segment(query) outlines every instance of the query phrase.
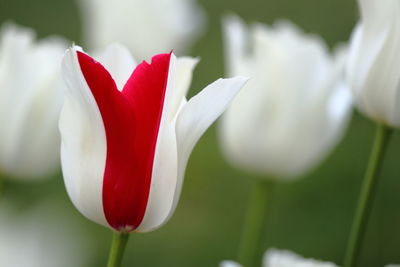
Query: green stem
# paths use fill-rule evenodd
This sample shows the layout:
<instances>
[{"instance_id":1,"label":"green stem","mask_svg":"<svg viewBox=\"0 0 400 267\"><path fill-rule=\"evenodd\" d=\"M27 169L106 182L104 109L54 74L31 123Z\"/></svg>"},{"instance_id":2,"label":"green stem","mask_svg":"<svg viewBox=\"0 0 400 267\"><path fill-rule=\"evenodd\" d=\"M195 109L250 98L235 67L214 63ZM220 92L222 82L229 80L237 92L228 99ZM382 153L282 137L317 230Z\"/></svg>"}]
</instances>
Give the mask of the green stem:
<instances>
[{"instance_id":1,"label":"green stem","mask_svg":"<svg viewBox=\"0 0 400 267\"><path fill-rule=\"evenodd\" d=\"M108 262L107 267L117 267L121 266L121 264L125 248L129 237L129 233L124 233L114 232L113 235L111 247Z\"/></svg>"},{"instance_id":2,"label":"green stem","mask_svg":"<svg viewBox=\"0 0 400 267\"><path fill-rule=\"evenodd\" d=\"M247 213L246 216L240 246L239 244L238 259L237 257L238 262L247 267L255 266L260 258L261 260L260 248L263 232L265 225L265 219L268 207L268 200L273 183L260 179L254 184L254 188L249 200Z\"/></svg>"},{"instance_id":3,"label":"green stem","mask_svg":"<svg viewBox=\"0 0 400 267\"><path fill-rule=\"evenodd\" d=\"M392 130L386 126L378 124L375 138L369 161L363 181L356 211L347 246L344 263L344 267L355 267L357 264L369 217L373 204L378 185L378 175L383 162L384 156Z\"/></svg>"},{"instance_id":4,"label":"green stem","mask_svg":"<svg viewBox=\"0 0 400 267\"><path fill-rule=\"evenodd\" d=\"M0 171L0 199L3 195L3 194L5 187L5 182L4 175L3 177Z\"/></svg>"}]
</instances>

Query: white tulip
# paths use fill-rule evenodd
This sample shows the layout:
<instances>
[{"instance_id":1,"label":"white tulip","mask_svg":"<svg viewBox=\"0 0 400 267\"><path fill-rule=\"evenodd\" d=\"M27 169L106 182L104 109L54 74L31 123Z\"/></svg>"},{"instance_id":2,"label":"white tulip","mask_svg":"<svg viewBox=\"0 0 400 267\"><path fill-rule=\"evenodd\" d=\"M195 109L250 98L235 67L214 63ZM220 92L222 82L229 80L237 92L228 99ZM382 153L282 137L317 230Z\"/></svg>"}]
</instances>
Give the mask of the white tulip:
<instances>
[{"instance_id":1,"label":"white tulip","mask_svg":"<svg viewBox=\"0 0 400 267\"><path fill-rule=\"evenodd\" d=\"M81 227L61 210L50 202L46 201L38 204L24 211L18 210L2 202L0 206L0 267L7 267L82 267L87 266L94 255L90 246L91 244L84 239L85 233Z\"/></svg>"},{"instance_id":2,"label":"white tulip","mask_svg":"<svg viewBox=\"0 0 400 267\"><path fill-rule=\"evenodd\" d=\"M264 255L264 267L336 267L336 265L330 262L324 262L313 259L307 259L300 256L294 253L289 251L273 249L269 249Z\"/></svg>"},{"instance_id":3,"label":"white tulip","mask_svg":"<svg viewBox=\"0 0 400 267\"><path fill-rule=\"evenodd\" d=\"M300 256L290 251L273 249L268 249L264 255L263 260L262 267L339 267L333 263L329 262L324 262L313 259L307 259ZM219 267L244 267L236 262L227 260L220 263ZM391 264L384 267L400 267L400 265Z\"/></svg>"},{"instance_id":4,"label":"white tulip","mask_svg":"<svg viewBox=\"0 0 400 267\"><path fill-rule=\"evenodd\" d=\"M197 4L195 0L117 0L113 1L105 0L77 0L81 8L85 40L92 49L102 50L110 43L117 42L126 45L134 54L135 58L148 58L154 54L172 51L182 54L199 35L201 33L205 19L203 10Z\"/></svg>"},{"instance_id":5,"label":"white tulip","mask_svg":"<svg viewBox=\"0 0 400 267\"><path fill-rule=\"evenodd\" d=\"M330 55L325 43L317 36L305 34L294 25L287 21L280 21L272 27L256 23L248 30L239 18L231 16L224 21L226 58L228 75L244 75L252 77L233 102L223 117L220 126L220 139L224 153L229 161L235 166L275 178L291 178L300 176L320 162L338 142L341 138L351 113L351 95L342 78L345 52L341 49L335 56Z\"/></svg>"},{"instance_id":6,"label":"white tulip","mask_svg":"<svg viewBox=\"0 0 400 267\"><path fill-rule=\"evenodd\" d=\"M380 123L386 124L393 127L400 127L400 74L399 70L400 64L400 2L396 0L388 0L384 1L372 0L358 0L361 11L361 20L355 28L351 38L351 43L347 70L347 74L354 98L355 103L359 110L372 119Z\"/></svg>"},{"instance_id":7,"label":"white tulip","mask_svg":"<svg viewBox=\"0 0 400 267\"><path fill-rule=\"evenodd\" d=\"M1 27L0 38L0 172L12 176L25 178L38 177L43 177L52 173L59 167L59 152L60 140L57 125L58 118L62 103L62 89L63 83L60 73L60 63L66 44L61 39L51 38L36 43L34 31L9 24Z\"/></svg>"},{"instance_id":8,"label":"white tulip","mask_svg":"<svg viewBox=\"0 0 400 267\"><path fill-rule=\"evenodd\" d=\"M290 251L273 249L269 249L264 255L262 267L267 267L338 267L334 264L329 262L324 262L312 259L307 259L300 256ZM220 265L220 267L242 267L242 265L232 261L223 261Z\"/></svg>"}]
</instances>

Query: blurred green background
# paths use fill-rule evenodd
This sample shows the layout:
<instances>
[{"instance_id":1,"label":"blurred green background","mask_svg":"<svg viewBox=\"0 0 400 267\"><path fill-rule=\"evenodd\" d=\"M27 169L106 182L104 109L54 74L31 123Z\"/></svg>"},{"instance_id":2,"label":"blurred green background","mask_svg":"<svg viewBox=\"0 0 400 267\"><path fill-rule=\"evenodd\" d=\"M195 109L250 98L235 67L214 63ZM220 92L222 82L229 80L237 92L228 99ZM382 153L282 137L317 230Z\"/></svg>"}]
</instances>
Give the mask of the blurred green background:
<instances>
[{"instance_id":1,"label":"blurred green background","mask_svg":"<svg viewBox=\"0 0 400 267\"><path fill-rule=\"evenodd\" d=\"M181 200L176 213L167 225L152 233L133 235L128 245L123 266L190 266L194 267L215 266L223 259L234 259L240 236L246 204L255 176L233 169L223 159L218 146L214 125L199 142L193 153L188 166ZM319 168L298 181L278 184L275 191L264 240L264 247L274 247L292 250L305 256L329 260L341 264L361 181L373 138L374 125L355 112L350 126L342 142ZM221 17L231 12L237 13L249 22L256 21L270 23L279 18L289 18L308 32L320 34L330 46L347 40L358 17L356 0L266 0L229 1L201 0L201 4L207 12L208 21L205 33L192 49L191 54L202 59L195 72L191 95L210 82L223 75L223 54L221 34ZM359 266L368 267L382 266L388 263L400 263L400 211L400 182L399 177L400 139L397 131L391 142L380 181L379 188L362 254L363 259ZM111 235L109 230L85 219L72 205L66 194L60 173L51 180L27 183L7 181L4 201L9 201L22 212L43 199L51 199L57 208L54 217L61 211L84 227L86 239L91 240L88 252L94 255L91 266L105 266ZM40 37L56 34L60 34L80 45L82 39L79 14L74 0L0 0L0 23L10 20L36 29Z\"/></svg>"}]
</instances>

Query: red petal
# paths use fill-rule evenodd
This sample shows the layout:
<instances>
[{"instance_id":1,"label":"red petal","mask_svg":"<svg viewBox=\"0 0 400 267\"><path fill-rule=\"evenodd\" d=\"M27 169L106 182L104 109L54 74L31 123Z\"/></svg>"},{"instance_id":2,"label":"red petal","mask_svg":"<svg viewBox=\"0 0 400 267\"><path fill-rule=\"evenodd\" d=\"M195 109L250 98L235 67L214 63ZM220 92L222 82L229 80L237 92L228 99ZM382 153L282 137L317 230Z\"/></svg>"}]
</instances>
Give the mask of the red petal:
<instances>
[{"instance_id":1,"label":"red petal","mask_svg":"<svg viewBox=\"0 0 400 267\"><path fill-rule=\"evenodd\" d=\"M161 54L153 57L151 64L144 62L137 66L121 92L117 88L112 78L106 69L100 64L87 55L81 52L77 52L82 72L99 108L105 128L107 145L107 154L103 185L103 208L108 223L117 230L123 231L136 229L144 217L150 189L153 163L168 76L170 58L170 54Z\"/></svg>"}]
</instances>

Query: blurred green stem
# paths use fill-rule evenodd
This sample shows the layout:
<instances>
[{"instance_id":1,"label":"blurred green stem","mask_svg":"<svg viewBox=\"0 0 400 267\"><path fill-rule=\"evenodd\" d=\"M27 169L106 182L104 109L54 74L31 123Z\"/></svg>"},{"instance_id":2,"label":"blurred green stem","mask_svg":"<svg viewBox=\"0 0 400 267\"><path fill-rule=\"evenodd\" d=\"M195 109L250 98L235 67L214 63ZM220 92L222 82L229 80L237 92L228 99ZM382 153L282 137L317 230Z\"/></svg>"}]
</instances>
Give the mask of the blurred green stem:
<instances>
[{"instance_id":1,"label":"blurred green stem","mask_svg":"<svg viewBox=\"0 0 400 267\"><path fill-rule=\"evenodd\" d=\"M0 199L2 196L4 191L5 185L5 181L4 177L1 173L0 171Z\"/></svg>"},{"instance_id":2,"label":"blurred green stem","mask_svg":"<svg viewBox=\"0 0 400 267\"><path fill-rule=\"evenodd\" d=\"M260 253L260 247L265 225L265 220L268 207L269 197L273 184L272 182L260 179L255 182L254 187L249 200L247 213L246 216L240 246L239 244L238 259L237 257L238 262L247 267L252 267L256 265L259 259Z\"/></svg>"},{"instance_id":3,"label":"blurred green stem","mask_svg":"<svg viewBox=\"0 0 400 267\"><path fill-rule=\"evenodd\" d=\"M111 247L108 262L107 267L117 267L121 266L121 264L125 248L129 237L129 233L124 233L114 232L113 235Z\"/></svg>"},{"instance_id":4,"label":"blurred green stem","mask_svg":"<svg viewBox=\"0 0 400 267\"><path fill-rule=\"evenodd\" d=\"M344 263L344 267L356 267L365 233L365 232L369 217L373 204L378 185L378 175L383 162L384 156L392 130L384 125L378 124L377 127L375 138L369 161L363 181L360 193L357 207L347 246Z\"/></svg>"}]
</instances>

